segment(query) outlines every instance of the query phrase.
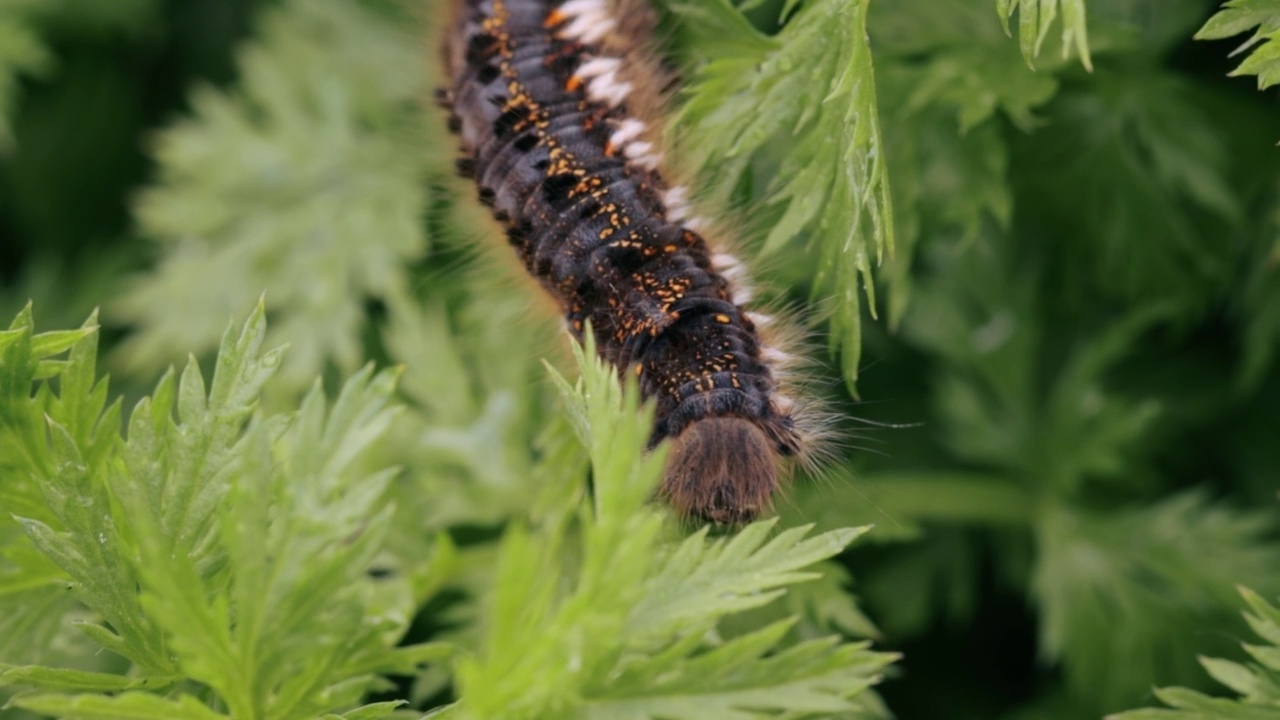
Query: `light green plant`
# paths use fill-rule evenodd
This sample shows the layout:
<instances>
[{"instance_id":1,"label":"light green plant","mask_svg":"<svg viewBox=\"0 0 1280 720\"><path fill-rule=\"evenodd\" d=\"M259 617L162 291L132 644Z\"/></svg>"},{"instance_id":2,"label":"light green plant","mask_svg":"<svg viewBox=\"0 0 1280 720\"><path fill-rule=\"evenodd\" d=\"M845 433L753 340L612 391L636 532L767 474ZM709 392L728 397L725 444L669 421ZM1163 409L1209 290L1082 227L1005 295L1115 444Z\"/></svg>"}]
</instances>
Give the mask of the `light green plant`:
<instances>
[{"instance_id":1,"label":"light green plant","mask_svg":"<svg viewBox=\"0 0 1280 720\"><path fill-rule=\"evenodd\" d=\"M731 538L709 539L705 529L681 540L667 512L650 502L665 454L645 452L652 414L641 411L634 381L622 390L614 373L589 351L576 353L584 374L576 388L555 374L570 419L592 463L592 499L584 500L578 450L550 453L538 473L553 483L534 527L514 522L498 548L481 623L483 641L470 651L439 642L397 647L415 608L439 579L412 572L369 576L392 528L388 496L395 469L363 472L361 459L395 420L390 402L397 371L354 374L330 408L317 386L293 413L267 416L255 411L259 396L282 362L283 348L263 352L266 311L261 304L239 332L227 330L210 385L193 361L180 376L170 373L132 409L122 438L120 402L107 404L108 385L95 377L96 324L68 332L33 334L29 309L0 338L0 452L5 470L4 499L22 533L6 533L5 558L23 564L3 576L0 597L9 618L56 613L66 623L67 604L47 604L50 595L69 593L92 613L77 628L95 644L129 661L116 672L41 665L0 665L0 686L36 689L13 697L9 706L70 718L371 718L389 715L403 700L359 705L368 692L385 688L383 674L411 674L464 650L455 670L459 701L445 712L464 717L539 717L642 718L755 717L758 712L831 713L868 707L859 697L894 657L835 637L789 637L800 616L786 616L733 637L716 633L721 619L775 602L794 583L822 577L806 568L836 555L866 529L840 529L809 537L805 526L774 533L775 521L758 522ZM15 629L31 644L47 643L48 622ZM447 545L436 556L447 564Z\"/></svg>"},{"instance_id":2,"label":"light green plant","mask_svg":"<svg viewBox=\"0 0 1280 720\"><path fill-rule=\"evenodd\" d=\"M412 28L358 4L336 0L299 0L265 11L258 37L240 50L241 83L232 91L199 86L191 97L195 115L158 134L153 143L159 178L137 198L136 215L142 233L163 245L158 268L140 280L112 306L113 318L135 324L137 330L118 352L125 366L136 372L151 371L173 360L175 349L204 353L216 345L224 317L269 286L273 313L272 341L289 343L292 351L282 370L282 385L299 392L329 366L350 374L361 364L365 302L386 299L406 286L403 264L419 257L426 247L422 226L425 152L415 102L424 91L423 63Z\"/></svg>"},{"instance_id":3,"label":"light green plant","mask_svg":"<svg viewBox=\"0 0 1280 720\"><path fill-rule=\"evenodd\" d=\"M1234 55L1252 49L1232 75L1257 75L1259 90L1266 89L1280 82L1280 3L1275 0L1227 0L1219 12L1212 17L1195 36L1200 39L1220 39L1235 36L1253 29L1254 34L1232 54Z\"/></svg>"},{"instance_id":4,"label":"light green plant","mask_svg":"<svg viewBox=\"0 0 1280 720\"><path fill-rule=\"evenodd\" d=\"M1085 0L997 0L997 10L1006 33L1010 33L1009 21L1016 9L1019 16L1019 43L1024 60L1032 66L1060 11L1062 16L1061 44L1064 60L1073 49L1086 69L1092 69L1087 30Z\"/></svg>"},{"instance_id":5,"label":"light green plant","mask_svg":"<svg viewBox=\"0 0 1280 720\"><path fill-rule=\"evenodd\" d=\"M36 336L27 310L0 342L0 649L8 716L416 717L430 709L457 716L703 717L886 718L888 711L864 685L894 669L856 640L908 648L899 678L878 689L901 716L1076 720L1139 705L1155 685L1208 686L1195 654L1230 654L1238 582L1270 598L1280 591L1276 498L1279 198L1271 101L1221 77L1221 56L1189 39L1252 32L1242 71L1274 83L1275 0L1229 1L1209 23L1200 0L1002 0L942 0L664 1L655 48L680 64L671 157L708 206L729 205L765 305L831 324L813 334L839 348L840 368L815 367L805 379L835 412L835 452L822 477L790 481L776 499L781 519L731 534L679 526L650 503L658 459L644 460L644 415L593 361L576 388L570 346L467 184L451 180L455 142L427 98L440 27L424 35L399 0L288 0L263 5L251 27L209 33L208 57L133 97L70 71L119 55L118 73L161 67L189 7L248 14L251 0L56 0L0 3L0 17L69 71L40 74L0 51L0 74L30 89L17 115L18 147L0 166L0 255L0 303L77 321L99 300L117 403L92 366L94 327ZM29 220L82 213L76 191L100 170L84 147L147 148L154 172L123 172L107 203L132 208L134 223L71 239ZM249 372L199 391L227 319L266 291L271 322L249 333L285 355L248 352L235 332L220 362ZM1177 712L1272 713L1268 705L1166 690ZM1211 664L1231 688L1257 688L1272 671ZM105 291L153 250L158 261L114 298ZM134 122L99 143L95 110ZM164 370L190 351L198 357L181 376ZM315 382L345 398L326 412ZM857 370L864 407L844 387ZM225 43L248 33L233 63Z\"/></svg>"},{"instance_id":6,"label":"light green plant","mask_svg":"<svg viewBox=\"0 0 1280 720\"><path fill-rule=\"evenodd\" d=\"M405 576L374 579L365 573L382 544L389 512L385 495L392 471L364 474L355 464L394 418L388 408L396 373L365 370L353 376L331 408L316 387L294 414L254 417L258 396L281 362L282 348L263 352L266 313L261 304L239 333L228 329L210 385L193 361L180 376L170 373L130 412L127 436L121 437L119 401L107 405L108 386L95 373L97 338L93 318L82 330L35 335L26 311L3 336L0 393L7 507L26 538L9 532L6 553L31 560L0 597L20 614L54 590L74 597L92 612L77 628L98 646L128 660L124 672L98 672L40 665L1 666L0 685L38 688L40 692L15 696L10 705L64 717L305 718L351 710L379 680L380 672L413 672L419 664L448 655L441 645L395 646L411 619L413 594ZM366 718L384 715L398 703L379 703L342 716ZM28 626L26 642L45 642ZM43 611L67 610L58 602ZM67 360L50 359L67 350Z\"/></svg>"},{"instance_id":7,"label":"light green plant","mask_svg":"<svg viewBox=\"0 0 1280 720\"><path fill-rule=\"evenodd\" d=\"M730 538L709 539L706 528L680 541L672 537L667 513L648 503L663 469L664 452L644 453L652 414L640 412L635 381L620 389L614 372L588 349L575 351L584 375L575 387L554 375L575 431L590 454L594 477L592 497L573 512L557 513L538 528L514 524L501 542L484 624L487 628L479 652L458 665L460 700L447 715L470 718L590 718L641 719L754 718L771 711L798 714L849 712L857 708L852 699L876 681L892 656L830 637L782 643L797 617L784 618L729 639L716 632L722 618L776 601L790 585L820 576L804 569L838 553L866 529L840 529L809 538L807 526L774 533L775 521L757 521Z\"/></svg>"},{"instance_id":8,"label":"light green plant","mask_svg":"<svg viewBox=\"0 0 1280 720\"><path fill-rule=\"evenodd\" d=\"M877 106L875 77L866 30L867 2L831 0L785 3L781 11L781 31L769 37L753 27L742 12L759 3L745 3L740 10L724 0L704 3L675 3L695 53L683 104L671 122L685 142L689 167L708 172L709 200L724 205L743 184L762 183L762 190L756 193L775 213L760 252L766 256L777 253L801 236L813 252L812 294L831 299L830 343L850 384L856 381L860 359L862 310L859 286L865 291L870 314L877 313L872 268L894 252L894 220ZM762 179L754 164L770 164L771 178ZM804 67L808 80L797 81L795 69ZM775 148L784 137L787 150L779 157Z\"/></svg>"},{"instance_id":9,"label":"light green plant","mask_svg":"<svg viewBox=\"0 0 1280 720\"><path fill-rule=\"evenodd\" d=\"M1200 657L1200 664L1217 682L1238 694L1237 698L1212 697L1190 689L1175 687L1155 689L1156 697L1170 708L1134 710L1109 716L1107 720L1275 720L1280 717L1280 610L1253 591L1240 587L1240 592L1249 608L1244 616L1252 630L1267 644L1257 645L1247 643L1241 644L1252 661L1247 665L1223 659Z\"/></svg>"}]
</instances>

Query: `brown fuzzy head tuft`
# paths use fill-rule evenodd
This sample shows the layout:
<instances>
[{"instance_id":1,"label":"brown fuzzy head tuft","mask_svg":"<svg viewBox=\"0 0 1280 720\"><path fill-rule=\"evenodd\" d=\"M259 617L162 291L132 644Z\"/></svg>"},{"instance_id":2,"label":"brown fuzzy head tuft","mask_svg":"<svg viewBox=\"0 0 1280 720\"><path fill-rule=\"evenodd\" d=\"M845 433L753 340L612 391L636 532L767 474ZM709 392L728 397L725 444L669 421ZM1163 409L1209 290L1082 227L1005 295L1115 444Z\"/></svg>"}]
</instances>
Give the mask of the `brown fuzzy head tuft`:
<instances>
[{"instance_id":1,"label":"brown fuzzy head tuft","mask_svg":"<svg viewBox=\"0 0 1280 720\"><path fill-rule=\"evenodd\" d=\"M742 523L751 521L769 506L779 478L779 456L767 435L753 421L738 417L710 417L693 422L672 442L661 494L681 513L719 523Z\"/></svg>"}]
</instances>

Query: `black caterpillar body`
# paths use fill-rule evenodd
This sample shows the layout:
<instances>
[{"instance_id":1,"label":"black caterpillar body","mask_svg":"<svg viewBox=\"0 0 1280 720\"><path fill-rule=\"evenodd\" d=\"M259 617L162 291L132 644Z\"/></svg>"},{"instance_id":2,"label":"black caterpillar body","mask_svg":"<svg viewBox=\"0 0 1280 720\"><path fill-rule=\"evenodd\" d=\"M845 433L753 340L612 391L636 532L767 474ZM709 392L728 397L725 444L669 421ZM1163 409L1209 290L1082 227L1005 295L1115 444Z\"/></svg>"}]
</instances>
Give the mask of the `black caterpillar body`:
<instances>
[{"instance_id":1,"label":"black caterpillar body","mask_svg":"<svg viewBox=\"0 0 1280 720\"><path fill-rule=\"evenodd\" d=\"M778 483L780 457L798 454L804 447L790 400L779 395L772 365L786 357L763 343L757 325L768 319L746 312L736 276L740 269L730 255L712 253L684 202L685 188L669 186L657 172L663 160L651 141L642 140L651 127L628 112L661 99L637 97L655 82L638 76L656 68L634 60L638 39L626 37L627 26L646 27L648 15L643 8L619 9L606 0L460 0L445 44L451 87L441 92L441 102L451 109L450 129L460 135L463 149L458 171L477 180L480 201L491 208L526 267L561 303L570 329L579 339L589 322L601 355L620 370L638 375L643 394L657 403L653 442L673 438L662 494L681 512L719 522L748 521L769 505Z\"/></svg>"}]
</instances>

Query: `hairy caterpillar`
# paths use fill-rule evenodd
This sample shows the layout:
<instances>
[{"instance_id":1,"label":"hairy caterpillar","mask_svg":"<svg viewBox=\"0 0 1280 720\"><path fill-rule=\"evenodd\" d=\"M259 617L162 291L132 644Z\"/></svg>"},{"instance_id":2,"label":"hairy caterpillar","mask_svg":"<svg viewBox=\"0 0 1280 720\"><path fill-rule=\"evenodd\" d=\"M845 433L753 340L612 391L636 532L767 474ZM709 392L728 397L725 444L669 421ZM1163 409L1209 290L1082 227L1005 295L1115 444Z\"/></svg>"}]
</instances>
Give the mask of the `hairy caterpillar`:
<instances>
[{"instance_id":1,"label":"hairy caterpillar","mask_svg":"<svg viewBox=\"0 0 1280 720\"><path fill-rule=\"evenodd\" d=\"M777 369L788 356L763 342L760 332L770 318L743 310L751 295L741 279L742 267L730 254L714 252L704 238L706 223L690 216L686 188L665 182L653 116L665 78L641 46L653 26L650 12L628 0L556 0L456 0L455 16L447 31L445 55L451 86L439 94L442 104L451 109L450 129L461 136L460 173L477 181L480 199L507 228L507 236L527 268L562 305L569 328L580 339L589 322L600 354L622 372L637 374L643 394L658 406L652 442L673 439L661 493L678 511L717 522L736 523L752 519L768 506L779 483L780 458L804 454L807 445L792 401L778 393Z\"/></svg>"}]
</instances>

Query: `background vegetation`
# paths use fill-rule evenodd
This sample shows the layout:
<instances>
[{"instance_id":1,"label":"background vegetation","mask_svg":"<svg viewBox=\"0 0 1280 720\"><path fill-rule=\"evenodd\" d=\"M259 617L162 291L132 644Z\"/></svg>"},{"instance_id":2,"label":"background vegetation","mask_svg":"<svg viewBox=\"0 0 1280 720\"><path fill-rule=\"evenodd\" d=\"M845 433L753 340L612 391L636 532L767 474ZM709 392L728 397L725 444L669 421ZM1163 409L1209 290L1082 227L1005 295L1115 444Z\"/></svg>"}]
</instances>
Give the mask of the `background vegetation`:
<instances>
[{"instance_id":1,"label":"background vegetation","mask_svg":"<svg viewBox=\"0 0 1280 720\"><path fill-rule=\"evenodd\" d=\"M1094 718L1145 705L1124 718L1280 718L1280 372L1280 127L1274 83L1280 82L1280 2L1266 0L848 0L664 2L663 51L684 70L671 133L711 212L736 211L766 301L811 328L812 389L841 413L844 443L822 478L801 478L780 502L780 517L728 535L682 526L647 502L661 457L641 458L645 419L605 370L570 353L463 183L450 178L454 147L428 97L439 8L382 0L0 0L0 319L17 318L0 336L0 683L5 717L147 718L476 717L705 718Z\"/></svg>"}]
</instances>

